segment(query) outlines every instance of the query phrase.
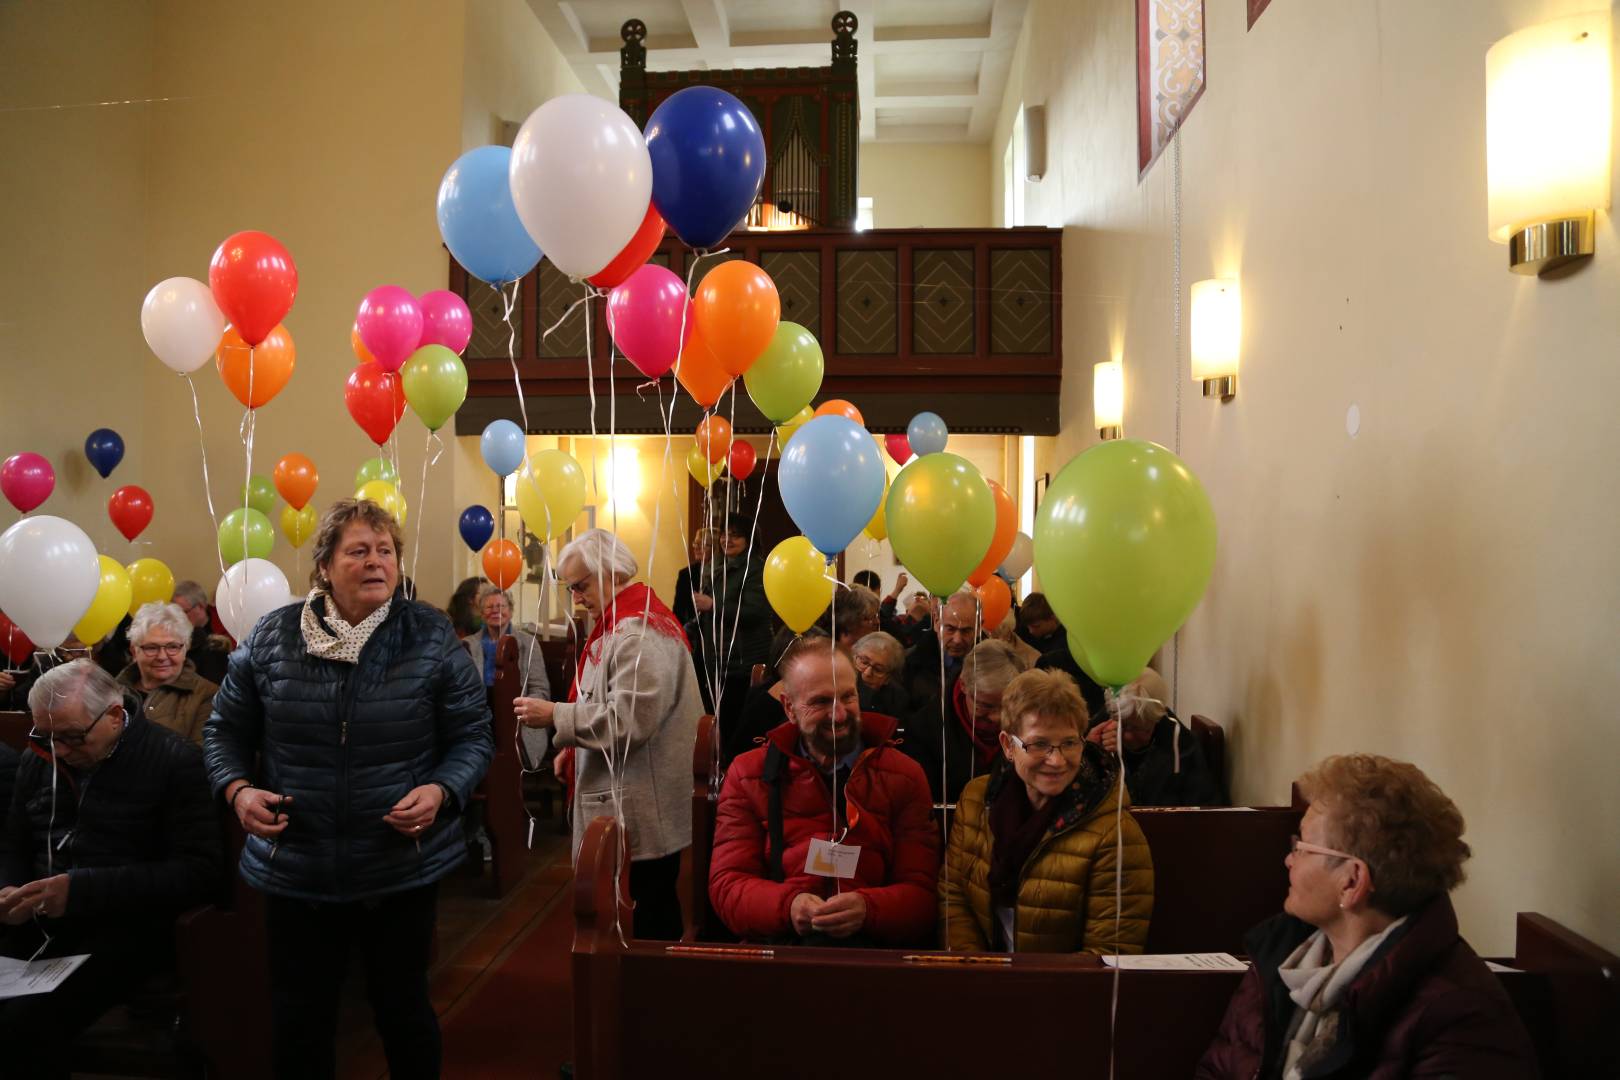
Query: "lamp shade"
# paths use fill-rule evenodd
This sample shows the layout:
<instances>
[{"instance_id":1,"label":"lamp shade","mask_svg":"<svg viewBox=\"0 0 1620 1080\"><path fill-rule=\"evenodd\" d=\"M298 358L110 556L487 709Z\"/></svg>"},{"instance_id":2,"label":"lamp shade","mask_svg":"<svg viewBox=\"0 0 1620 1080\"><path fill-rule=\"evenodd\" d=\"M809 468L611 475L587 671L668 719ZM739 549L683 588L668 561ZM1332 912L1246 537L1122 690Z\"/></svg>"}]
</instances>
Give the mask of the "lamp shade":
<instances>
[{"instance_id":1,"label":"lamp shade","mask_svg":"<svg viewBox=\"0 0 1620 1080\"><path fill-rule=\"evenodd\" d=\"M1095 364L1093 389L1094 425L1098 431L1123 427L1124 392L1123 369L1122 360L1113 360Z\"/></svg>"},{"instance_id":2,"label":"lamp shade","mask_svg":"<svg viewBox=\"0 0 1620 1080\"><path fill-rule=\"evenodd\" d=\"M1190 336L1192 377L1195 382L1232 377L1237 374L1241 345L1242 314L1239 282L1235 279L1208 279L1191 285L1191 331Z\"/></svg>"}]
</instances>

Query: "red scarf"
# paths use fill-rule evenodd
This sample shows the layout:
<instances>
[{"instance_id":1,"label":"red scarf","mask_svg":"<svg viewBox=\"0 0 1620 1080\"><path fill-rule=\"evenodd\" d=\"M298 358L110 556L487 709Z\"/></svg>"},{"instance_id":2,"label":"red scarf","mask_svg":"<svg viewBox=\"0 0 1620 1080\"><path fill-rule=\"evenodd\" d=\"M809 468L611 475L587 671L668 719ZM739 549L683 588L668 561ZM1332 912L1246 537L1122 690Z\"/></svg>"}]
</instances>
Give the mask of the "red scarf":
<instances>
[{"instance_id":1,"label":"red scarf","mask_svg":"<svg viewBox=\"0 0 1620 1080\"><path fill-rule=\"evenodd\" d=\"M959 677L953 687L953 699L957 718L972 739L977 756L980 770L987 770L1000 752L999 726L991 720L976 718L966 695L965 680Z\"/></svg>"},{"instance_id":2,"label":"red scarf","mask_svg":"<svg viewBox=\"0 0 1620 1080\"><path fill-rule=\"evenodd\" d=\"M579 693L579 679L587 657L594 663L600 663L603 646L598 642L612 633L621 620L643 619L653 631L678 640L690 652L691 647L681 623L651 589L640 583L633 583L626 586L615 595L589 634L580 653L573 682L569 692L568 701L576 701ZM596 652L592 655L592 646L596 645Z\"/></svg>"}]
</instances>

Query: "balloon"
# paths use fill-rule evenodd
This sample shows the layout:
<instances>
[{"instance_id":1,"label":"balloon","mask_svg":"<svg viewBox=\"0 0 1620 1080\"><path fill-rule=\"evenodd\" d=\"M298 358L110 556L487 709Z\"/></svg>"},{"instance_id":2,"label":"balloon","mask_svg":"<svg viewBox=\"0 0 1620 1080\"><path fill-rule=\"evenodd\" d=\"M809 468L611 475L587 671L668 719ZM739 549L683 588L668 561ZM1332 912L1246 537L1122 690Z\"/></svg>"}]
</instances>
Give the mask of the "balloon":
<instances>
[{"instance_id":1,"label":"balloon","mask_svg":"<svg viewBox=\"0 0 1620 1080\"><path fill-rule=\"evenodd\" d=\"M108 501L108 514L114 525L127 540L134 541L151 521L154 511L153 501L148 492L136 485L127 485L116 490ZM80 640L91 641L80 635Z\"/></svg>"},{"instance_id":2,"label":"balloon","mask_svg":"<svg viewBox=\"0 0 1620 1080\"><path fill-rule=\"evenodd\" d=\"M436 431L450 419L465 401L468 383L467 371L460 357L443 345L426 345L416 351L401 371L405 398L412 409L430 431Z\"/></svg>"},{"instance_id":3,"label":"balloon","mask_svg":"<svg viewBox=\"0 0 1620 1080\"><path fill-rule=\"evenodd\" d=\"M780 320L780 299L774 282L760 267L743 260L732 260L715 267L704 276L694 297L692 311L698 331L725 372L734 376L744 374L771 343Z\"/></svg>"},{"instance_id":4,"label":"balloon","mask_svg":"<svg viewBox=\"0 0 1620 1080\"><path fill-rule=\"evenodd\" d=\"M437 219L442 238L459 264L475 278L497 285L523 278L537 266L542 254L518 217L509 180L512 151L504 146L482 146L467 152L454 162L441 181L437 198Z\"/></svg>"},{"instance_id":5,"label":"balloon","mask_svg":"<svg viewBox=\"0 0 1620 1080\"><path fill-rule=\"evenodd\" d=\"M561 450L550 449L540 451L531 456L516 483L516 499L520 514L529 529L543 540L549 540L568 530L583 509L586 499L586 478L583 470L572 456Z\"/></svg>"},{"instance_id":6,"label":"balloon","mask_svg":"<svg viewBox=\"0 0 1620 1080\"><path fill-rule=\"evenodd\" d=\"M1216 524L1209 500L1197 478L1175 454L1161 446L1140 439L1118 439L1095 446L1070 461L1051 483L1037 513L1034 542L1035 562L1046 595L1066 629L1071 651L1083 670L1103 685L1120 686L1138 677L1154 652L1178 629L1198 603L1212 574L1216 549Z\"/></svg>"},{"instance_id":7,"label":"balloon","mask_svg":"<svg viewBox=\"0 0 1620 1080\"><path fill-rule=\"evenodd\" d=\"M522 558L517 545L511 540L503 539L491 542L483 549L482 564L485 575L499 588L504 590L518 580L522 569Z\"/></svg>"},{"instance_id":8,"label":"balloon","mask_svg":"<svg viewBox=\"0 0 1620 1080\"><path fill-rule=\"evenodd\" d=\"M403 525L406 519L407 507L403 496L396 485L385 480L368 480L356 490L354 497L359 500L370 501L378 505L394 518L397 524Z\"/></svg>"},{"instance_id":9,"label":"balloon","mask_svg":"<svg viewBox=\"0 0 1620 1080\"><path fill-rule=\"evenodd\" d=\"M244 486L243 493L243 505L256 510L268 517L275 507L276 492L273 483L261 474L252 474Z\"/></svg>"},{"instance_id":10,"label":"balloon","mask_svg":"<svg viewBox=\"0 0 1620 1080\"><path fill-rule=\"evenodd\" d=\"M128 613L132 615L147 603L167 603L172 599L175 580L169 568L159 560L150 557L137 560L126 567L131 585L130 605Z\"/></svg>"},{"instance_id":11,"label":"balloon","mask_svg":"<svg viewBox=\"0 0 1620 1080\"><path fill-rule=\"evenodd\" d=\"M92 432L87 438L85 444L85 453L87 458L102 478L106 479L121 461L125 452L124 442L117 432L111 429L101 428Z\"/></svg>"},{"instance_id":12,"label":"balloon","mask_svg":"<svg viewBox=\"0 0 1620 1080\"><path fill-rule=\"evenodd\" d=\"M233 326L238 340L255 347L267 339L293 306L297 288L297 269L289 252L275 239L261 232L243 231L228 237L213 254L209 270L209 287L220 311Z\"/></svg>"},{"instance_id":13,"label":"balloon","mask_svg":"<svg viewBox=\"0 0 1620 1080\"><path fill-rule=\"evenodd\" d=\"M397 487L400 479L397 469L388 459L381 457L374 457L365 460L358 469L355 478L355 488L360 488L372 481L379 480Z\"/></svg>"},{"instance_id":14,"label":"balloon","mask_svg":"<svg viewBox=\"0 0 1620 1080\"><path fill-rule=\"evenodd\" d=\"M1024 576L1030 569L1033 564L1034 552L1032 539L1026 533L1018 532L1015 536L1010 550L996 571L1003 577L1015 581Z\"/></svg>"},{"instance_id":15,"label":"balloon","mask_svg":"<svg viewBox=\"0 0 1620 1080\"><path fill-rule=\"evenodd\" d=\"M783 321L778 324L769 344L742 376L750 397L763 415L773 423L781 424L806 407L820 389L824 372L824 361L821 348L812 334L799 324Z\"/></svg>"},{"instance_id":16,"label":"balloon","mask_svg":"<svg viewBox=\"0 0 1620 1080\"><path fill-rule=\"evenodd\" d=\"M73 628L74 636L87 645L93 645L113 630L130 610L132 595L131 580L127 569L109 556L99 555L99 585L90 606Z\"/></svg>"},{"instance_id":17,"label":"balloon","mask_svg":"<svg viewBox=\"0 0 1620 1080\"><path fill-rule=\"evenodd\" d=\"M766 149L761 131L751 111L731 93L709 86L690 86L674 93L656 108L646 127L646 147L652 163L652 201L669 225L688 246L700 250L714 248L743 221L760 194L766 166Z\"/></svg>"},{"instance_id":18,"label":"balloon","mask_svg":"<svg viewBox=\"0 0 1620 1080\"><path fill-rule=\"evenodd\" d=\"M746 480L755 469L757 457L754 447L746 441L734 440L731 444L726 471L737 480Z\"/></svg>"},{"instance_id":19,"label":"balloon","mask_svg":"<svg viewBox=\"0 0 1620 1080\"><path fill-rule=\"evenodd\" d=\"M216 366L227 387L239 401L249 408L258 408L273 399L288 382L295 368L296 351L292 337L284 326L277 325L261 341L251 348L233 327L226 330L216 352Z\"/></svg>"},{"instance_id":20,"label":"balloon","mask_svg":"<svg viewBox=\"0 0 1620 1080\"><path fill-rule=\"evenodd\" d=\"M664 220L655 207L649 202L642 223L622 251L599 272L590 276L588 282L600 289L612 289L626 280L639 268L646 264L665 237L666 227Z\"/></svg>"},{"instance_id":21,"label":"balloon","mask_svg":"<svg viewBox=\"0 0 1620 1080\"><path fill-rule=\"evenodd\" d=\"M516 423L506 419L498 419L487 425L483 432L480 445L481 453L486 465L499 476L504 477L517 470L523 464L526 442L524 432Z\"/></svg>"},{"instance_id":22,"label":"balloon","mask_svg":"<svg viewBox=\"0 0 1620 1080\"><path fill-rule=\"evenodd\" d=\"M35 645L27 636L4 612L0 612L0 654L9 659L11 666L16 669L31 657L35 650Z\"/></svg>"},{"instance_id":23,"label":"balloon","mask_svg":"<svg viewBox=\"0 0 1620 1080\"><path fill-rule=\"evenodd\" d=\"M642 227L652 193L652 168L643 136L626 114L612 103L588 94L565 94L546 101L525 120L513 145L509 166L509 181L516 211L529 235L558 269L572 278L584 278L604 271Z\"/></svg>"},{"instance_id":24,"label":"balloon","mask_svg":"<svg viewBox=\"0 0 1620 1080\"><path fill-rule=\"evenodd\" d=\"M355 321L362 342L383 370L389 372L397 371L417 348L423 338L423 314L417 298L406 289L392 284L373 288L360 302Z\"/></svg>"},{"instance_id":25,"label":"balloon","mask_svg":"<svg viewBox=\"0 0 1620 1080\"><path fill-rule=\"evenodd\" d=\"M51 515L35 515L16 522L0 536L0 608L38 647L49 650L61 644L92 603L100 583L99 557L86 534L73 523Z\"/></svg>"},{"instance_id":26,"label":"balloon","mask_svg":"<svg viewBox=\"0 0 1620 1080\"><path fill-rule=\"evenodd\" d=\"M379 447L388 440L406 407L402 381L398 374L385 372L375 363L363 363L353 370L346 381L344 394L346 407L354 420Z\"/></svg>"},{"instance_id":27,"label":"balloon","mask_svg":"<svg viewBox=\"0 0 1620 1080\"><path fill-rule=\"evenodd\" d=\"M777 428L778 444L781 450L785 450L793 438L803 426L813 419L815 415L807 405L787 420L779 423Z\"/></svg>"},{"instance_id":28,"label":"balloon","mask_svg":"<svg viewBox=\"0 0 1620 1080\"><path fill-rule=\"evenodd\" d=\"M694 480L706 490L726 472L726 462L710 462L699 446L694 445L689 452L687 458L687 468Z\"/></svg>"},{"instance_id":29,"label":"balloon","mask_svg":"<svg viewBox=\"0 0 1620 1080\"><path fill-rule=\"evenodd\" d=\"M1017 534L1017 507L1009 493L996 481L986 480L994 501L995 515L995 530L988 547L979 563L967 576L967 582L977 588L986 583L1011 550ZM990 627L996 624L986 622Z\"/></svg>"},{"instance_id":30,"label":"balloon","mask_svg":"<svg viewBox=\"0 0 1620 1080\"><path fill-rule=\"evenodd\" d=\"M830 606L836 586L827 573L827 559L805 536L793 536L779 543L767 557L763 574L764 590L772 608L790 629L801 634L810 628Z\"/></svg>"},{"instance_id":31,"label":"balloon","mask_svg":"<svg viewBox=\"0 0 1620 1080\"><path fill-rule=\"evenodd\" d=\"M717 462L726 457L732 445L733 435L730 423L722 417L709 413L698 425L695 431L696 445L709 461Z\"/></svg>"},{"instance_id":32,"label":"balloon","mask_svg":"<svg viewBox=\"0 0 1620 1080\"><path fill-rule=\"evenodd\" d=\"M897 463L903 466L914 456L905 434L892 434L885 435L885 445L892 459Z\"/></svg>"},{"instance_id":33,"label":"balloon","mask_svg":"<svg viewBox=\"0 0 1620 1080\"><path fill-rule=\"evenodd\" d=\"M459 295L447 290L433 290L423 295L418 302L422 317L422 333L417 347L432 344L441 345L459 355L467 348L472 332L472 315L466 303Z\"/></svg>"},{"instance_id":34,"label":"balloon","mask_svg":"<svg viewBox=\"0 0 1620 1080\"><path fill-rule=\"evenodd\" d=\"M704 408L712 408L733 379L721 366L710 350L702 334L693 323L689 323L691 330L675 370L676 377L695 402Z\"/></svg>"},{"instance_id":35,"label":"balloon","mask_svg":"<svg viewBox=\"0 0 1620 1080\"><path fill-rule=\"evenodd\" d=\"M863 531L874 540L881 541L888 538L888 530L886 512L886 502L890 484L890 480L886 472L885 477L883 498L880 502L870 521L866 525Z\"/></svg>"},{"instance_id":36,"label":"balloon","mask_svg":"<svg viewBox=\"0 0 1620 1080\"><path fill-rule=\"evenodd\" d=\"M899 472L893 483L886 502L886 515L894 557L934 596L953 594L975 567L995 535L996 519L994 496L973 464L953 454L936 453L916 458Z\"/></svg>"},{"instance_id":37,"label":"balloon","mask_svg":"<svg viewBox=\"0 0 1620 1080\"><path fill-rule=\"evenodd\" d=\"M54 469L46 458L36 453L24 452L8 457L0 467L0 491L21 513L27 513L42 504L53 491L55 480Z\"/></svg>"},{"instance_id":38,"label":"balloon","mask_svg":"<svg viewBox=\"0 0 1620 1080\"><path fill-rule=\"evenodd\" d=\"M273 471L274 486L284 500L295 510L303 510L318 486L319 475L313 462L305 455L298 453L289 453L280 458Z\"/></svg>"},{"instance_id":39,"label":"balloon","mask_svg":"<svg viewBox=\"0 0 1620 1080\"><path fill-rule=\"evenodd\" d=\"M867 526L884 494L885 472L876 448L865 429L842 416L814 417L799 430L783 453L777 476L783 503L795 524L818 550L830 556L841 551Z\"/></svg>"},{"instance_id":40,"label":"balloon","mask_svg":"<svg viewBox=\"0 0 1620 1080\"><path fill-rule=\"evenodd\" d=\"M980 606L983 626L988 632L999 626L1011 611L1012 597L1008 585L998 577L993 575L976 587L976 593Z\"/></svg>"},{"instance_id":41,"label":"balloon","mask_svg":"<svg viewBox=\"0 0 1620 1080\"><path fill-rule=\"evenodd\" d=\"M231 566L220 580L216 590L216 608L228 633L238 641L245 640L263 616L294 601L286 577L274 564L260 558L250 558Z\"/></svg>"},{"instance_id":42,"label":"balloon","mask_svg":"<svg viewBox=\"0 0 1620 1080\"><path fill-rule=\"evenodd\" d=\"M635 270L608 295L606 323L614 343L639 370L650 378L658 378L673 366L692 335L695 324L690 315L690 304L684 283L680 277L664 267L647 263Z\"/></svg>"},{"instance_id":43,"label":"balloon","mask_svg":"<svg viewBox=\"0 0 1620 1080\"><path fill-rule=\"evenodd\" d=\"M141 312L142 333L151 351L168 367L178 373L185 374L200 368L212 357L224 332L226 321L207 285L189 277L171 277L155 285L146 295Z\"/></svg>"},{"instance_id":44,"label":"balloon","mask_svg":"<svg viewBox=\"0 0 1620 1080\"><path fill-rule=\"evenodd\" d=\"M279 525L284 536L295 549L301 547L313 534L317 525L317 515L314 508L308 505L298 508L288 504L282 508L279 518Z\"/></svg>"},{"instance_id":45,"label":"balloon","mask_svg":"<svg viewBox=\"0 0 1620 1080\"><path fill-rule=\"evenodd\" d=\"M858 408L848 401L841 399L830 399L816 408L814 412L815 416L837 415L845 417L858 425L864 426L864 419Z\"/></svg>"},{"instance_id":46,"label":"balloon","mask_svg":"<svg viewBox=\"0 0 1620 1080\"><path fill-rule=\"evenodd\" d=\"M908 426L907 435L907 442L912 451L919 456L943 452L948 441L948 430L942 418L931 412L922 412L913 417Z\"/></svg>"},{"instance_id":47,"label":"balloon","mask_svg":"<svg viewBox=\"0 0 1620 1080\"><path fill-rule=\"evenodd\" d=\"M376 360L360 337L358 323L351 325L351 349L361 364L375 364Z\"/></svg>"},{"instance_id":48,"label":"balloon","mask_svg":"<svg viewBox=\"0 0 1620 1080\"><path fill-rule=\"evenodd\" d=\"M485 506L474 505L466 508L459 517L459 529L461 537L472 551L479 551L487 544L494 532L494 520L492 514Z\"/></svg>"},{"instance_id":49,"label":"balloon","mask_svg":"<svg viewBox=\"0 0 1620 1080\"><path fill-rule=\"evenodd\" d=\"M217 539L220 553L227 565L233 564L245 558L264 558L272 548L274 535L270 521L264 513L251 507L242 507L227 514L219 526Z\"/></svg>"}]
</instances>

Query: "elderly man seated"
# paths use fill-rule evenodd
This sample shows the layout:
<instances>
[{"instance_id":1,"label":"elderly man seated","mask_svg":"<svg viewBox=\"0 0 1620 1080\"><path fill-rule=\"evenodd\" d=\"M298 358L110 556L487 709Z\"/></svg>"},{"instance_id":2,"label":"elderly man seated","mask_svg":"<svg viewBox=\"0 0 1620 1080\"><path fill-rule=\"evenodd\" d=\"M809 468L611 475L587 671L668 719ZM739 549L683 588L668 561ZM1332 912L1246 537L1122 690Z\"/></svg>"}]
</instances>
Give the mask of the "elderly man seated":
<instances>
[{"instance_id":1,"label":"elderly man seated","mask_svg":"<svg viewBox=\"0 0 1620 1080\"><path fill-rule=\"evenodd\" d=\"M1221 806L1227 804L1221 781L1210 768L1198 740L1167 705L1170 694L1162 675L1149 667L1135 680L1125 686L1117 697L1112 690L1106 691L1105 717L1088 731L1085 737L1112 755L1117 755L1122 730L1128 791L1134 806Z\"/></svg>"},{"instance_id":2,"label":"elderly man seated","mask_svg":"<svg viewBox=\"0 0 1620 1080\"><path fill-rule=\"evenodd\" d=\"M174 966L172 925L178 914L211 898L222 884L222 842L198 747L144 718L139 701L90 660L76 660L44 673L29 691L33 748L19 768L0 855L0 954L19 959L89 954L89 959L52 992L0 1002L0 1045L5 1075L67 1076L65 1056L75 1035L155 973Z\"/></svg>"},{"instance_id":3,"label":"elderly man seated","mask_svg":"<svg viewBox=\"0 0 1620 1080\"><path fill-rule=\"evenodd\" d=\"M190 580L183 580L175 584L172 602L181 609L187 619L190 636L188 655L199 675L217 685L223 681L229 655L234 645L215 609L209 604L207 594L200 583Z\"/></svg>"},{"instance_id":4,"label":"elderly man seated","mask_svg":"<svg viewBox=\"0 0 1620 1080\"><path fill-rule=\"evenodd\" d=\"M782 661L783 705L789 719L771 731L765 745L738 757L727 774L718 807L709 885L712 907L729 928L745 940L828 945L903 945L930 941L935 925L934 893L939 861L938 832L931 815L927 783L918 766L893 745L894 720L860 713L855 668L848 654L824 638L795 644Z\"/></svg>"},{"instance_id":5,"label":"elderly man seated","mask_svg":"<svg viewBox=\"0 0 1620 1080\"><path fill-rule=\"evenodd\" d=\"M933 621L938 632L920 632L908 655L904 673L905 688L913 703L950 698L968 652L985 636L985 628L978 625L977 599L972 592L957 592L937 607Z\"/></svg>"}]
</instances>

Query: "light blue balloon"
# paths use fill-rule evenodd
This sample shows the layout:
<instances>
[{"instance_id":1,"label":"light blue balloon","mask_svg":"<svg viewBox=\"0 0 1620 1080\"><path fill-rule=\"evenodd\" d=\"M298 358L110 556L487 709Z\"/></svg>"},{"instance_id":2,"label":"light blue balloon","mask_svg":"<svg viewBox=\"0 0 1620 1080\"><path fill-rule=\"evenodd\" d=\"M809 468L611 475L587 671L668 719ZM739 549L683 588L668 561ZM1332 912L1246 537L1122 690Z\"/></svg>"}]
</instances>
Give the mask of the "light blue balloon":
<instances>
[{"instance_id":1,"label":"light blue balloon","mask_svg":"<svg viewBox=\"0 0 1620 1080\"><path fill-rule=\"evenodd\" d=\"M534 269L542 254L518 218L510 188L508 173L511 149L500 146L483 146L470 151L458 158L442 178L437 199L437 220L442 237L457 261L473 276L493 285L518 280Z\"/></svg>"},{"instance_id":2,"label":"light blue balloon","mask_svg":"<svg viewBox=\"0 0 1620 1080\"><path fill-rule=\"evenodd\" d=\"M481 437L481 451L484 461L495 473L503 478L515 471L522 465L525 455L525 437L521 428L509 419L499 419L487 425Z\"/></svg>"},{"instance_id":3,"label":"light blue balloon","mask_svg":"<svg viewBox=\"0 0 1620 1080\"><path fill-rule=\"evenodd\" d=\"M948 439L948 429L943 419L933 412L922 412L913 417L908 426L907 433L908 444L916 455L922 456L945 451Z\"/></svg>"},{"instance_id":4,"label":"light blue balloon","mask_svg":"<svg viewBox=\"0 0 1620 1080\"><path fill-rule=\"evenodd\" d=\"M843 416L827 415L812 419L797 431L782 455L778 473L781 496L791 518L816 549L831 558L854 540L871 520L884 495L885 471L876 444L865 429Z\"/></svg>"}]
</instances>

